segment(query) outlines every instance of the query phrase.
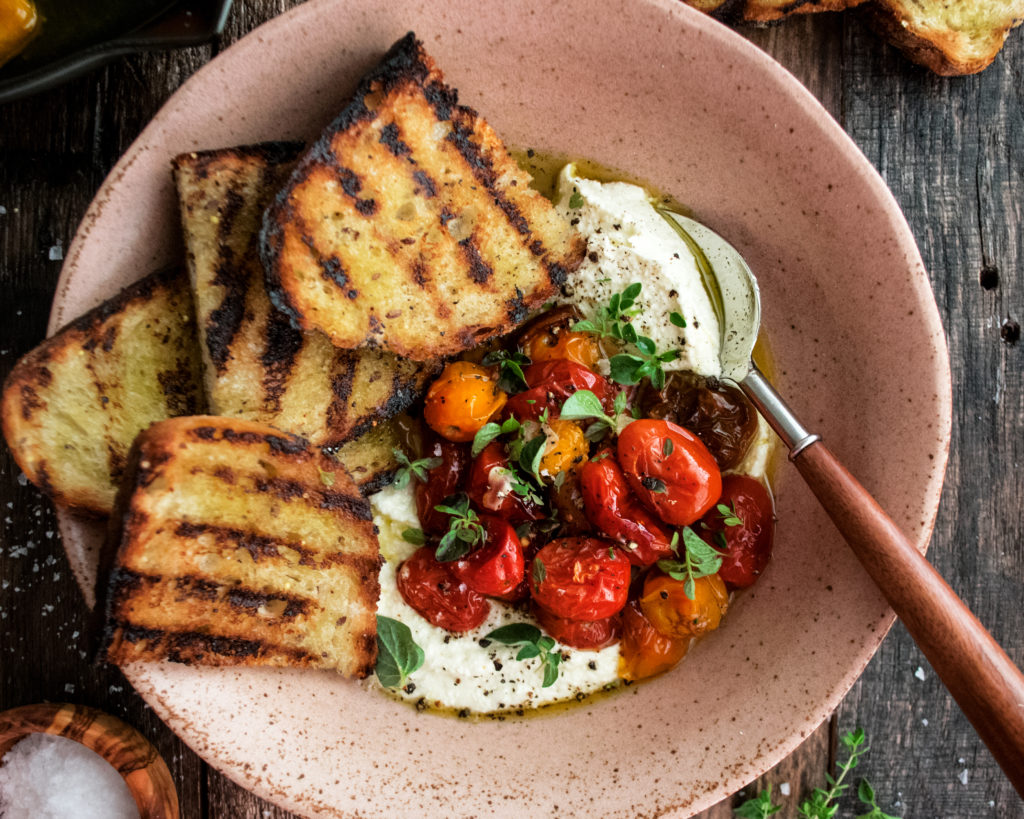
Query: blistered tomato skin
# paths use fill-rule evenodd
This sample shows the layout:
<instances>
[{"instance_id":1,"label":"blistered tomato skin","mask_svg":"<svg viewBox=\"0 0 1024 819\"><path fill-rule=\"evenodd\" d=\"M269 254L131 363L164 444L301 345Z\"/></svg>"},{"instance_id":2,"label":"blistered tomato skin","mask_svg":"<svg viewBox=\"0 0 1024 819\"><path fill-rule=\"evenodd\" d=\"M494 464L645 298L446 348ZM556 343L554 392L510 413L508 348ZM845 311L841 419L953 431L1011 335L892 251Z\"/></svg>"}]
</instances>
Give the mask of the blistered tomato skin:
<instances>
[{"instance_id":1,"label":"blistered tomato skin","mask_svg":"<svg viewBox=\"0 0 1024 819\"><path fill-rule=\"evenodd\" d=\"M720 549L720 544L714 541L714 534L720 532L725 540L726 546L719 574L729 590L749 587L758 579L770 560L775 527L773 502L765 486L751 476L731 475L723 479L722 494L717 505L702 518L698 532L715 547ZM736 525L726 525L724 517L717 509L718 504L729 506L743 523Z\"/></svg>"},{"instance_id":2,"label":"blistered tomato skin","mask_svg":"<svg viewBox=\"0 0 1024 819\"><path fill-rule=\"evenodd\" d=\"M553 479L557 475L583 463L589 453L589 445L580 426L573 422L554 419L547 426L554 440L548 443L540 463L539 471L542 475Z\"/></svg>"},{"instance_id":3,"label":"blistered tomato skin","mask_svg":"<svg viewBox=\"0 0 1024 819\"><path fill-rule=\"evenodd\" d=\"M666 671L675 666L686 654L690 644L690 637L679 638L669 637L662 634L655 628L643 613L637 601L630 601L621 613L622 631L620 645L619 676L628 681L635 681L647 678Z\"/></svg>"},{"instance_id":4,"label":"blistered tomato skin","mask_svg":"<svg viewBox=\"0 0 1024 819\"><path fill-rule=\"evenodd\" d=\"M424 419L432 429L450 441L461 442L471 441L475 435L506 403L507 394L499 388L493 371L485 367L465 361L457 361L447 365L428 390L424 408Z\"/></svg>"},{"instance_id":5,"label":"blistered tomato skin","mask_svg":"<svg viewBox=\"0 0 1024 819\"><path fill-rule=\"evenodd\" d=\"M605 535L617 541L631 564L643 567L653 565L657 560L672 556L671 534L655 516L644 508L631 490L611 450L605 449L581 467L579 474L580 487L587 519Z\"/></svg>"},{"instance_id":6,"label":"blistered tomato skin","mask_svg":"<svg viewBox=\"0 0 1024 819\"><path fill-rule=\"evenodd\" d=\"M721 493L722 482L720 470L708 449L695 435L669 421L642 419L630 423L619 436L617 447L618 460L628 483L643 504L671 526L691 525L714 506Z\"/></svg>"},{"instance_id":7,"label":"blistered tomato skin","mask_svg":"<svg viewBox=\"0 0 1024 819\"><path fill-rule=\"evenodd\" d=\"M439 437L427 445L424 457L441 457L441 464L428 472L426 482L420 482L414 478L417 513L424 533L438 535L447 531L450 523L450 516L438 511L434 508L459 490L470 461L470 451L467 445L454 443Z\"/></svg>"},{"instance_id":8,"label":"blistered tomato skin","mask_svg":"<svg viewBox=\"0 0 1024 819\"><path fill-rule=\"evenodd\" d=\"M524 370L524 377L530 389L509 398L504 413L505 417L514 417L520 421L538 419L546 408L551 417L555 419L566 399L578 390L585 389L594 393L603 404L607 413L612 410L616 389L607 379L577 362L566 359L558 359L532 364Z\"/></svg>"},{"instance_id":9,"label":"blistered tomato skin","mask_svg":"<svg viewBox=\"0 0 1024 819\"><path fill-rule=\"evenodd\" d=\"M592 621L610 617L618 613L626 603L630 579L630 563L610 541L598 538L562 538L549 543L539 550L533 561L530 579L531 595L538 605L557 617L577 621Z\"/></svg>"},{"instance_id":10,"label":"blistered tomato skin","mask_svg":"<svg viewBox=\"0 0 1024 819\"><path fill-rule=\"evenodd\" d=\"M544 516L544 510L542 506L514 491L507 457L503 445L498 442L491 442L473 461L469 475L467 491L471 500L481 511L493 513L513 524L539 519Z\"/></svg>"},{"instance_id":11,"label":"blistered tomato skin","mask_svg":"<svg viewBox=\"0 0 1024 819\"><path fill-rule=\"evenodd\" d=\"M618 616L592 621L574 621L554 616L537 605L535 611L540 627L560 644L582 650L599 650L614 644L618 641L621 630L621 624Z\"/></svg>"},{"instance_id":12,"label":"blistered tomato skin","mask_svg":"<svg viewBox=\"0 0 1024 819\"><path fill-rule=\"evenodd\" d=\"M694 600L685 595L685 582L657 572L647 578L640 601L640 609L657 631L666 636L674 638L696 637L716 629L728 608L728 594L724 582L716 574L694 579Z\"/></svg>"},{"instance_id":13,"label":"blistered tomato skin","mask_svg":"<svg viewBox=\"0 0 1024 819\"><path fill-rule=\"evenodd\" d=\"M490 604L483 595L469 588L467 584L454 575L449 565L436 561L433 547L425 546L419 549L398 568L397 579L398 589L406 603L434 626L456 633L468 631L482 624L490 610Z\"/></svg>"},{"instance_id":14,"label":"blistered tomato skin","mask_svg":"<svg viewBox=\"0 0 1024 819\"><path fill-rule=\"evenodd\" d=\"M481 515L480 520L485 532L485 542L466 556L450 564L452 573L472 590L483 595L501 597L513 593L524 578L524 561L523 550L514 529L508 522L492 515Z\"/></svg>"}]
</instances>

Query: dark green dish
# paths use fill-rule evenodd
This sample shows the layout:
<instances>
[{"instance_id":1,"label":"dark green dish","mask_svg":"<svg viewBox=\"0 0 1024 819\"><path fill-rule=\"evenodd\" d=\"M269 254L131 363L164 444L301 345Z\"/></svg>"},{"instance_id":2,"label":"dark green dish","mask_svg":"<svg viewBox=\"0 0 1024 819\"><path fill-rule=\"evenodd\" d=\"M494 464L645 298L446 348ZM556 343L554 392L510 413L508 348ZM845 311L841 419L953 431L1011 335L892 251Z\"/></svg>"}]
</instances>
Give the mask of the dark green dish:
<instances>
[{"instance_id":1,"label":"dark green dish","mask_svg":"<svg viewBox=\"0 0 1024 819\"><path fill-rule=\"evenodd\" d=\"M198 0L153 0L36 0L42 22L41 32L22 53L0 68L0 103L24 97L53 87L124 54L197 45L210 41L223 30L232 0Z\"/></svg>"}]
</instances>

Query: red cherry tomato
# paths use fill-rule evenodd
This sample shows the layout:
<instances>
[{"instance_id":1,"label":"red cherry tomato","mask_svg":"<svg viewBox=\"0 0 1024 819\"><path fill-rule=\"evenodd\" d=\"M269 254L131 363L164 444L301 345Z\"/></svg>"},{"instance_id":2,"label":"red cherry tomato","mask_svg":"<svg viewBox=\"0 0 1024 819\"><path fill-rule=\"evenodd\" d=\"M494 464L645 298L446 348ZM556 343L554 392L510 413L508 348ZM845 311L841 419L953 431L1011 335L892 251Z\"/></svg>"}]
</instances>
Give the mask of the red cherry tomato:
<instances>
[{"instance_id":1,"label":"red cherry tomato","mask_svg":"<svg viewBox=\"0 0 1024 819\"><path fill-rule=\"evenodd\" d=\"M441 457L441 465L429 470L426 482L420 482L414 477L417 512L423 532L430 534L442 534L449 529L450 515L436 511L434 507L443 503L445 499L457 492L460 488L464 472L469 464L469 447L464 444L458 444L435 436L433 442L427 445L424 457Z\"/></svg>"},{"instance_id":2,"label":"red cherry tomato","mask_svg":"<svg viewBox=\"0 0 1024 819\"><path fill-rule=\"evenodd\" d=\"M537 606L535 610L538 621L545 632L563 645L583 650L598 650L614 644L618 641L621 629L619 617L616 616L594 621L574 621L558 617Z\"/></svg>"},{"instance_id":3,"label":"red cherry tomato","mask_svg":"<svg viewBox=\"0 0 1024 819\"><path fill-rule=\"evenodd\" d=\"M474 591L484 595L501 597L514 592L524 578L524 560L523 551L514 528L507 521L492 515L480 515L480 523L484 526L485 538L484 544L464 557L450 563L453 574Z\"/></svg>"},{"instance_id":4,"label":"red cherry tomato","mask_svg":"<svg viewBox=\"0 0 1024 819\"><path fill-rule=\"evenodd\" d=\"M718 503L734 509L742 524L726 526L726 517L716 507L705 514L697 531L718 549L722 546L714 536L718 531L724 536L726 547L719 574L730 590L749 587L756 581L770 560L774 533L774 508L770 494L761 482L751 477L742 475L730 475L723 479L722 493Z\"/></svg>"},{"instance_id":5,"label":"red cherry tomato","mask_svg":"<svg viewBox=\"0 0 1024 819\"><path fill-rule=\"evenodd\" d=\"M675 526L691 525L714 505L721 493L721 475L717 464L705 445L692 433L668 421L644 419L631 422L620 434L617 447L618 459L628 483L644 505L655 513L665 522Z\"/></svg>"},{"instance_id":6,"label":"red cherry tomato","mask_svg":"<svg viewBox=\"0 0 1024 819\"><path fill-rule=\"evenodd\" d=\"M466 583L456 577L449 566L436 560L433 547L423 546L400 566L397 575L397 586L404 600L431 624L451 632L464 632L480 626L489 614L490 604L483 595L469 588Z\"/></svg>"},{"instance_id":7,"label":"red cherry tomato","mask_svg":"<svg viewBox=\"0 0 1024 819\"><path fill-rule=\"evenodd\" d=\"M548 408L552 418L556 417L565 400L575 392L582 389L590 390L600 399L607 413L612 410L616 390L607 379L577 362L566 359L554 359L533 364L524 369L524 376L530 389L511 397L505 406L504 417L514 416L518 421L535 420Z\"/></svg>"},{"instance_id":8,"label":"red cherry tomato","mask_svg":"<svg viewBox=\"0 0 1024 819\"><path fill-rule=\"evenodd\" d=\"M481 510L494 513L514 524L538 519L544 516L544 510L541 505L518 494L513 490L508 460L503 445L497 442L491 442L473 462L469 474L468 493L472 502Z\"/></svg>"},{"instance_id":9,"label":"red cherry tomato","mask_svg":"<svg viewBox=\"0 0 1024 819\"><path fill-rule=\"evenodd\" d=\"M627 601L630 578L630 563L610 541L598 538L564 538L552 541L539 550L533 561L530 584L532 597L537 604L555 616L574 621L593 621L613 616L621 610Z\"/></svg>"},{"instance_id":10,"label":"red cherry tomato","mask_svg":"<svg viewBox=\"0 0 1024 819\"><path fill-rule=\"evenodd\" d=\"M622 636L620 646L619 675L624 679L634 681L647 678L670 669L679 662L686 653L690 644L690 637L679 638L666 636L657 631L642 611L638 602L634 600L629 602L622 612Z\"/></svg>"},{"instance_id":11,"label":"red cherry tomato","mask_svg":"<svg viewBox=\"0 0 1024 819\"><path fill-rule=\"evenodd\" d=\"M578 475L587 519L607 536L619 542L631 564L643 567L651 565L658 560L672 555L671 535L655 516L643 507L630 488L611 450L606 449L582 466Z\"/></svg>"}]
</instances>

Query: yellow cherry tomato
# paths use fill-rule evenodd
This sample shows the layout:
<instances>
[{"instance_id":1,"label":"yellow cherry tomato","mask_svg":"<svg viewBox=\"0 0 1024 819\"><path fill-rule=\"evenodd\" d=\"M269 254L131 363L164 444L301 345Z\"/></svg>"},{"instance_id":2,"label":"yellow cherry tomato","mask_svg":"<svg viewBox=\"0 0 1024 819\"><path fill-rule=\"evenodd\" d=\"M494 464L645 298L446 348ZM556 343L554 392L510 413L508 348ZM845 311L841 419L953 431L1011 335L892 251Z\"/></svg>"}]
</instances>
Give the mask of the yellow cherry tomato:
<instances>
[{"instance_id":1,"label":"yellow cherry tomato","mask_svg":"<svg viewBox=\"0 0 1024 819\"><path fill-rule=\"evenodd\" d=\"M582 430L578 425L571 421L556 419L549 422L547 426L551 434L539 467L541 473L553 478L562 472L568 471L571 467L580 465L587 458L589 446Z\"/></svg>"},{"instance_id":2,"label":"yellow cherry tomato","mask_svg":"<svg viewBox=\"0 0 1024 819\"><path fill-rule=\"evenodd\" d=\"M568 359L592 369L602 355L596 336L590 333L576 333L564 331L556 335L545 334L533 337L524 348L524 352L534 363L558 359Z\"/></svg>"},{"instance_id":3,"label":"yellow cherry tomato","mask_svg":"<svg viewBox=\"0 0 1024 819\"><path fill-rule=\"evenodd\" d=\"M688 598L685 592L685 580L675 580L664 574L654 573L647 578L640 601L641 610L657 631L666 636L676 638L696 637L716 629L728 608L728 593L724 583L717 574L694 579L694 599Z\"/></svg>"},{"instance_id":4,"label":"yellow cherry tomato","mask_svg":"<svg viewBox=\"0 0 1024 819\"><path fill-rule=\"evenodd\" d=\"M619 675L622 679L633 681L647 678L668 670L675 666L687 652L690 644L690 637L678 638L668 637L657 631L641 610L637 601L630 601L622 612L622 634L620 644Z\"/></svg>"},{"instance_id":5,"label":"yellow cherry tomato","mask_svg":"<svg viewBox=\"0 0 1024 819\"><path fill-rule=\"evenodd\" d=\"M497 380L490 369L465 361L456 361L446 366L436 381L432 384L427 393L424 411L424 419L431 428L446 439L457 442L471 441L475 435L506 403L508 395L498 387Z\"/></svg>"}]
</instances>

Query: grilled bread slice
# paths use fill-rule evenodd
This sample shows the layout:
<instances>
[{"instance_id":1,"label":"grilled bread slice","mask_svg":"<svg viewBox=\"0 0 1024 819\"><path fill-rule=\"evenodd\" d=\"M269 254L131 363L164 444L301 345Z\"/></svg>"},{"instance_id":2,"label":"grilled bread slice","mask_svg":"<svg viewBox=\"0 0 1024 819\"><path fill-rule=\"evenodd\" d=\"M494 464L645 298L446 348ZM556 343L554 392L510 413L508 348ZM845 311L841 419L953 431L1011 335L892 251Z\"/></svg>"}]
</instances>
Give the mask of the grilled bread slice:
<instances>
[{"instance_id":1,"label":"grilled bread slice","mask_svg":"<svg viewBox=\"0 0 1024 819\"><path fill-rule=\"evenodd\" d=\"M267 204L287 176L302 145L296 143L267 143L258 145L184 154L173 160L204 360L205 382L211 412L267 423L303 436L319 446L337 446L408 407L421 394L432 368L377 350L353 351L336 349L320 332L300 332L269 303L257 248L259 220Z\"/></svg>"},{"instance_id":2,"label":"grilled bread slice","mask_svg":"<svg viewBox=\"0 0 1024 819\"><path fill-rule=\"evenodd\" d=\"M97 598L106 604L106 658L119 665L136 661L168 660L201 665L299 666L336 670L348 676L365 677L375 664L379 553L370 507L345 471L302 439L263 424L211 415L161 421L138 435L102 560Z\"/></svg>"},{"instance_id":3,"label":"grilled bread slice","mask_svg":"<svg viewBox=\"0 0 1024 819\"><path fill-rule=\"evenodd\" d=\"M158 420L203 410L200 358L186 273L179 268L152 274L75 320L23 357L8 375L2 396L3 433L15 458L28 479L57 502L96 514L109 514L132 442L138 432Z\"/></svg>"},{"instance_id":4,"label":"grilled bread slice","mask_svg":"<svg viewBox=\"0 0 1024 819\"><path fill-rule=\"evenodd\" d=\"M378 347L421 361L454 354L511 329L548 298L582 259L586 243L540 194L529 187L530 177L517 166L494 131L472 110L458 104L456 91L444 84L441 73L411 33L391 47L381 63L363 78L349 104L302 159L264 216L261 247L271 298L303 328L321 330L340 348Z\"/></svg>"},{"instance_id":5,"label":"grilled bread slice","mask_svg":"<svg viewBox=\"0 0 1024 819\"><path fill-rule=\"evenodd\" d=\"M976 73L990 65L1003 45L1011 29L1024 21L1024 0L972 0L968 2L949 2L945 0L876 0L862 6L862 13L871 25L910 59L941 75L960 75Z\"/></svg>"},{"instance_id":6,"label":"grilled bread slice","mask_svg":"<svg viewBox=\"0 0 1024 819\"><path fill-rule=\"evenodd\" d=\"M336 448L326 450L347 470L365 496L380 490L389 482L400 465L394 453L404 448L397 424L403 416L370 428L360 435Z\"/></svg>"}]
</instances>

